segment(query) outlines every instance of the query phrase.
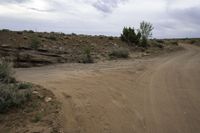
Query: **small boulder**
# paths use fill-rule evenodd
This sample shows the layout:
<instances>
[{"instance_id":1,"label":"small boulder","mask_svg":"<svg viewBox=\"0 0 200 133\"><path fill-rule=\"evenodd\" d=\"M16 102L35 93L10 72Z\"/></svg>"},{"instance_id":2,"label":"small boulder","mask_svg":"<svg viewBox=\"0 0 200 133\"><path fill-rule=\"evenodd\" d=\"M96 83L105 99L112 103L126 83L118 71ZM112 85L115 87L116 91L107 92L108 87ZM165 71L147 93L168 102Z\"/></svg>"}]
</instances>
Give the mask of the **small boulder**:
<instances>
[{"instance_id":1,"label":"small boulder","mask_svg":"<svg viewBox=\"0 0 200 133\"><path fill-rule=\"evenodd\" d=\"M45 97L45 102L49 102L53 100L52 99L51 97Z\"/></svg>"}]
</instances>

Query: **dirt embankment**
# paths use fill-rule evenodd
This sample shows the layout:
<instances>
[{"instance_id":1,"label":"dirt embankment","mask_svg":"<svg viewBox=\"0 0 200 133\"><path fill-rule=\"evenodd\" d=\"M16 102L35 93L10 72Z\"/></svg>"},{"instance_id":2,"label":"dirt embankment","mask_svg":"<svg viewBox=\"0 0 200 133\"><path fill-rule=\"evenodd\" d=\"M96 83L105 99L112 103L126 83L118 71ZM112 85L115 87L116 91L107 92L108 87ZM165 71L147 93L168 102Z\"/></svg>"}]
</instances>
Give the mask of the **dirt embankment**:
<instances>
[{"instance_id":1,"label":"dirt embankment","mask_svg":"<svg viewBox=\"0 0 200 133\"><path fill-rule=\"evenodd\" d=\"M62 103L63 114L65 133L75 133L79 132L82 133L138 133L199 133L200 129L199 125L200 121L200 92L199 88L200 84L200 51L199 47L188 45L183 45L185 50L158 57L143 59L103 62L90 65L86 64L66 64L37 68L17 69L16 77L20 80L32 82L44 86L53 92Z\"/></svg>"},{"instance_id":2,"label":"dirt embankment","mask_svg":"<svg viewBox=\"0 0 200 133\"><path fill-rule=\"evenodd\" d=\"M141 48L134 46L130 46L122 41L119 37L95 36L82 35L78 35L74 34L66 35L62 33L43 33L28 31L19 32L9 31L5 31L1 30L0 33L0 57L5 57L14 62L15 67L26 67L39 66L51 64L62 63L76 63L83 62L89 48L89 53L92 59L96 62L101 61L110 60L110 55L113 51L121 48L126 49L130 52L131 56L136 57L144 56L158 52L162 52L166 50L172 50L178 48L177 44L169 43L168 44L163 41L157 41L155 40L150 42L152 46L147 49Z\"/></svg>"}]
</instances>

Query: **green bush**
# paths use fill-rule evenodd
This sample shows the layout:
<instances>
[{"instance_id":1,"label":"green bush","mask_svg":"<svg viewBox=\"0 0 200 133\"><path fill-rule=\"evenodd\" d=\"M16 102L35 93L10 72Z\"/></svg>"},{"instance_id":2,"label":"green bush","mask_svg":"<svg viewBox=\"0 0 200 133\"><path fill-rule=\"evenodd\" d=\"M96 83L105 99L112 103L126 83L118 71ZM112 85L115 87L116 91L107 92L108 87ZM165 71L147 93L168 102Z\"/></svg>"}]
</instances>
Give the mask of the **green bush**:
<instances>
[{"instance_id":1,"label":"green bush","mask_svg":"<svg viewBox=\"0 0 200 133\"><path fill-rule=\"evenodd\" d=\"M9 32L11 30L7 29L2 29L3 32Z\"/></svg>"},{"instance_id":2,"label":"green bush","mask_svg":"<svg viewBox=\"0 0 200 133\"><path fill-rule=\"evenodd\" d=\"M71 33L72 36L77 36L77 34L75 33Z\"/></svg>"},{"instance_id":3,"label":"green bush","mask_svg":"<svg viewBox=\"0 0 200 133\"><path fill-rule=\"evenodd\" d=\"M33 36L31 40L31 47L30 45L31 48L36 50L40 47L41 43L38 37L37 36Z\"/></svg>"},{"instance_id":4,"label":"green bush","mask_svg":"<svg viewBox=\"0 0 200 133\"><path fill-rule=\"evenodd\" d=\"M191 40L190 41L191 44L195 44L196 42L197 41L193 39Z\"/></svg>"},{"instance_id":5,"label":"green bush","mask_svg":"<svg viewBox=\"0 0 200 133\"><path fill-rule=\"evenodd\" d=\"M34 33L34 31L32 30L30 30L26 32L30 33Z\"/></svg>"},{"instance_id":6,"label":"green bush","mask_svg":"<svg viewBox=\"0 0 200 133\"><path fill-rule=\"evenodd\" d=\"M161 43L165 43L164 40L156 40L156 42Z\"/></svg>"},{"instance_id":7,"label":"green bush","mask_svg":"<svg viewBox=\"0 0 200 133\"><path fill-rule=\"evenodd\" d=\"M23 82L21 83L20 83L17 85L18 89L21 89L19 90L24 89L28 89L32 88L32 84Z\"/></svg>"},{"instance_id":8,"label":"green bush","mask_svg":"<svg viewBox=\"0 0 200 133\"><path fill-rule=\"evenodd\" d=\"M174 45L178 45L178 41L172 41L171 43Z\"/></svg>"},{"instance_id":9,"label":"green bush","mask_svg":"<svg viewBox=\"0 0 200 133\"><path fill-rule=\"evenodd\" d=\"M3 112L7 110L11 107L19 107L30 98L31 94L31 90L29 89L22 89L20 90L16 84L1 84L0 87L0 112Z\"/></svg>"},{"instance_id":10,"label":"green bush","mask_svg":"<svg viewBox=\"0 0 200 133\"><path fill-rule=\"evenodd\" d=\"M148 47L148 41L146 37L142 37L141 41L140 46L145 48Z\"/></svg>"},{"instance_id":11,"label":"green bush","mask_svg":"<svg viewBox=\"0 0 200 133\"><path fill-rule=\"evenodd\" d=\"M84 52L83 63L93 63L94 61L91 55L91 49L88 47L84 49Z\"/></svg>"},{"instance_id":12,"label":"green bush","mask_svg":"<svg viewBox=\"0 0 200 133\"><path fill-rule=\"evenodd\" d=\"M151 45L159 48L162 49L164 48L164 44L160 42L163 42L161 41L151 41Z\"/></svg>"},{"instance_id":13,"label":"green bush","mask_svg":"<svg viewBox=\"0 0 200 133\"><path fill-rule=\"evenodd\" d=\"M12 64L8 62L3 59L1 59L0 62L0 82L3 83L9 83L15 80L14 79L13 77L12 79L12 75L14 74L14 72L12 68Z\"/></svg>"},{"instance_id":14,"label":"green bush","mask_svg":"<svg viewBox=\"0 0 200 133\"><path fill-rule=\"evenodd\" d=\"M114 40L115 39L111 36L107 38L110 40Z\"/></svg>"},{"instance_id":15,"label":"green bush","mask_svg":"<svg viewBox=\"0 0 200 133\"><path fill-rule=\"evenodd\" d=\"M109 57L110 56L112 58L128 58L129 57L129 53L127 49L121 48L114 50L110 53Z\"/></svg>"},{"instance_id":16,"label":"green bush","mask_svg":"<svg viewBox=\"0 0 200 133\"><path fill-rule=\"evenodd\" d=\"M128 27L130 28L124 27L123 31L121 35L121 40L127 42L128 43L132 43L139 44L141 36L141 33L139 32L136 33L134 29L135 28L132 28Z\"/></svg>"},{"instance_id":17,"label":"green bush","mask_svg":"<svg viewBox=\"0 0 200 133\"><path fill-rule=\"evenodd\" d=\"M52 35L49 36L49 39L55 41L57 40L56 36L52 34Z\"/></svg>"},{"instance_id":18,"label":"green bush","mask_svg":"<svg viewBox=\"0 0 200 133\"><path fill-rule=\"evenodd\" d=\"M14 72L13 73L12 65L8 62L3 59L0 62L0 112L4 112L5 111L11 107L18 107L20 106L26 101L30 98L31 94L31 88L30 84L26 83L17 83L13 77L12 76Z\"/></svg>"}]
</instances>

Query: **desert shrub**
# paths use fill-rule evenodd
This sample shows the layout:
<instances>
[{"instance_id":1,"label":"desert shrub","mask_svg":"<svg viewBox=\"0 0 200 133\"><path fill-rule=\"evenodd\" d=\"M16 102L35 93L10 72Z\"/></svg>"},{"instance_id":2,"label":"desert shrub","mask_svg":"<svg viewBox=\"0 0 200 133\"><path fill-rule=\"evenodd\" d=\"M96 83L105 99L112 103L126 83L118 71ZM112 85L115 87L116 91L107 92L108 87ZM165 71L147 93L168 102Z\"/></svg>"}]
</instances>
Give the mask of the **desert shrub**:
<instances>
[{"instance_id":1,"label":"desert shrub","mask_svg":"<svg viewBox=\"0 0 200 133\"><path fill-rule=\"evenodd\" d=\"M38 37L41 38L43 37L42 34L39 34Z\"/></svg>"},{"instance_id":2,"label":"desert shrub","mask_svg":"<svg viewBox=\"0 0 200 133\"><path fill-rule=\"evenodd\" d=\"M164 43L164 40L155 40L159 43Z\"/></svg>"},{"instance_id":3,"label":"desert shrub","mask_svg":"<svg viewBox=\"0 0 200 133\"><path fill-rule=\"evenodd\" d=\"M58 40L57 39L56 36L52 34L47 38L54 41Z\"/></svg>"},{"instance_id":4,"label":"desert shrub","mask_svg":"<svg viewBox=\"0 0 200 133\"><path fill-rule=\"evenodd\" d=\"M19 107L30 98L31 94L31 90L29 89L22 89L20 90L16 84L1 84L0 87L0 112L4 112L5 111L11 107Z\"/></svg>"},{"instance_id":5,"label":"desert shrub","mask_svg":"<svg viewBox=\"0 0 200 133\"><path fill-rule=\"evenodd\" d=\"M28 89L32 88L32 84L23 82L22 83L18 83L17 85L18 89L21 89L19 90L24 89Z\"/></svg>"},{"instance_id":6,"label":"desert shrub","mask_svg":"<svg viewBox=\"0 0 200 133\"><path fill-rule=\"evenodd\" d=\"M140 46L145 48L148 47L148 41L146 37L142 37L141 41Z\"/></svg>"},{"instance_id":7,"label":"desert shrub","mask_svg":"<svg viewBox=\"0 0 200 133\"><path fill-rule=\"evenodd\" d=\"M26 32L30 33L34 33L34 31L32 30L30 30Z\"/></svg>"},{"instance_id":8,"label":"desert shrub","mask_svg":"<svg viewBox=\"0 0 200 133\"><path fill-rule=\"evenodd\" d=\"M3 59L1 59L0 62L0 82L3 83L9 83L13 81L15 79L13 78L12 77L12 76L14 72L12 68L12 64L8 62Z\"/></svg>"},{"instance_id":9,"label":"desert shrub","mask_svg":"<svg viewBox=\"0 0 200 133\"><path fill-rule=\"evenodd\" d=\"M111 58L128 58L129 57L129 53L127 49L121 48L117 49L116 49L112 51L109 55Z\"/></svg>"},{"instance_id":10,"label":"desert shrub","mask_svg":"<svg viewBox=\"0 0 200 133\"><path fill-rule=\"evenodd\" d=\"M164 43L160 43L163 41L159 41L155 39L151 39L153 40L149 40L149 45L153 47L157 47L162 49L163 47L164 49Z\"/></svg>"},{"instance_id":11,"label":"desert shrub","mask_svg":"<svg viewBox=\"0 0 200 133\"><path fill-rule=\"evenodd\" d=\"M171 44L176 45L178 45L178 41L172 41Z\"/></svg>"},{"instance_id":12,"label":"desert shrub","mask_svg":"<svg viewBox=\"0 0 200 133\"><path fill-rule=\"evenodd\" d=\"M91 55L91 49L92 48L88 47L84 49L84 52L83 63L93 63L94 61Z\"/></svg>"},{"instance_id":13,"label":"desert shrub","mask_svg":"<svg viewBox=\"0 0 200 133\"><path fill-rule=\"evenodd\" d=\"M75 33L71 33L72 36L77 36L77 34Z\"/></svg>"},{"instance_id":14,"label":"desert shrub","mask_svg":"<svg viewBox=\"0 0 200 133\"><path fill-rule=\"evenodd\" d=\"M162 49L163 48L165 47L161 44L163 43L155 43L155 46Z\"/></svg>"},{"instance_id":15,"label":"desert shrub","mask_svg":"<svg viewBox=\"0 0 200 133\"><path fill-rule=\"evenodd\" d=\"M136 33L134 29L135 28L128 27L130 28L124 27L123 31L121 35L121 40L127 42L128 43L132 43L139 44L140 39L141 37L141 33L139 32Z\"/></svg>"},{"instance_id":16,"label":"desert shrub","mask_svg":"<svg viewBox=\"0 0 200 133\"><path fill-rule=\"evenodd\" d=\"M99 38L102 39L105 37L101 35L100 34Z\"/></svg>"},{"instance_id":17,"label":"desert shrub","mask_svg":"<svg viewBox=\"0 0 200 133\"><path fill-rule=\"evenodd\" d=\"M29 83L17 83L13 77L12 76L13 72L12 67L10 63L4 60L1 60L0 65L0 101L0 112L4 112L5 111L11 107L18 107L20 106L26 101L30 98L31 94L31 87L33 87L27 84Z\"/></svg>"},{"instance_id":18,"label":"desert shrub","mask_svg":"<svg viewBox=\"0 0 200 133\"><path fill-rule=\"evenodd\" d=\"M189 42L192 44L195 44L196 42L197 41L193 39Z\"/></svg>"},{"instance_id":19,"label":"desert shrub","mask_svg":"<svg viewBox=\"0 0 200 133\"><path fill-rule=\"evenodd\" d=\"M17 31L17 34L22 35L24 33L21 31Z\"/></svg>"},{"instance_id":20,"label":"desert shrub","mask_svg":"<svg viewBox=\"0 0 200 133\"><path fill-rule=\"evenodd\" d=\"M31 48L36 50L37 49L40 47L41 43L38 37L37 36L33 36L31 40L31 45L30 46Z\"/></svg>"},{"instance_id":21,"label":"desert shrub","mask_svg":"<svg viewBox=\"0 0 200 133\"><path fill-rule=\"evenodd\" d=\"M11 30L7 29L2 29L3 32L9 32Z\"/></svg>"},{"instance_id":22,"label":"desert shrub","mask_svg":"<svg viewBox=\"0 0 200 133\"><path fill-rule=\"evenodd\" d=\"M110 40L114 40L115 39L111 36L107 38Z\"/></svg>"}]
</instances>

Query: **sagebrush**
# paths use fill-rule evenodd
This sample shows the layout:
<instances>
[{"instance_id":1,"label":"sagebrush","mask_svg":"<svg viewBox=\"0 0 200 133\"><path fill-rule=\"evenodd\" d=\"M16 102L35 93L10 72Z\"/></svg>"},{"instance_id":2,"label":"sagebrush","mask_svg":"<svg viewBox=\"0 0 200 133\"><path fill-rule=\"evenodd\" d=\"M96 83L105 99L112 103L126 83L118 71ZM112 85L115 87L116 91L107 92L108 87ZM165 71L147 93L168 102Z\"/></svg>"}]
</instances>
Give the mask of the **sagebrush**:
<instances>
[{"instance_id":1,"label":"sagebrush","mask_svg":"<svg viewBox=\"0 0 200 133\"><path fill-rule=\"evenodd\" d=\"M109 56L112 58L128 58L129 56L129 51L127 49L123 48L118 48L120 49L116 49L111 52Z\"/></svg>"},{"instance_id":2,"label":"sagebrush","mask_svg":"<svg viewBox=\"0 0 200 133\"><path fill-rule=\"evenodd\" d=\"M31 88L32 86L28 83L21 83L17 82L13 76L14 71L13 70L12 66L10 63L3 59L1 59L0 62L0 112L4 112L10 108L11 107L18 107L20 106L30 98L31 94Z\"/></svg>"}]
</instances>

